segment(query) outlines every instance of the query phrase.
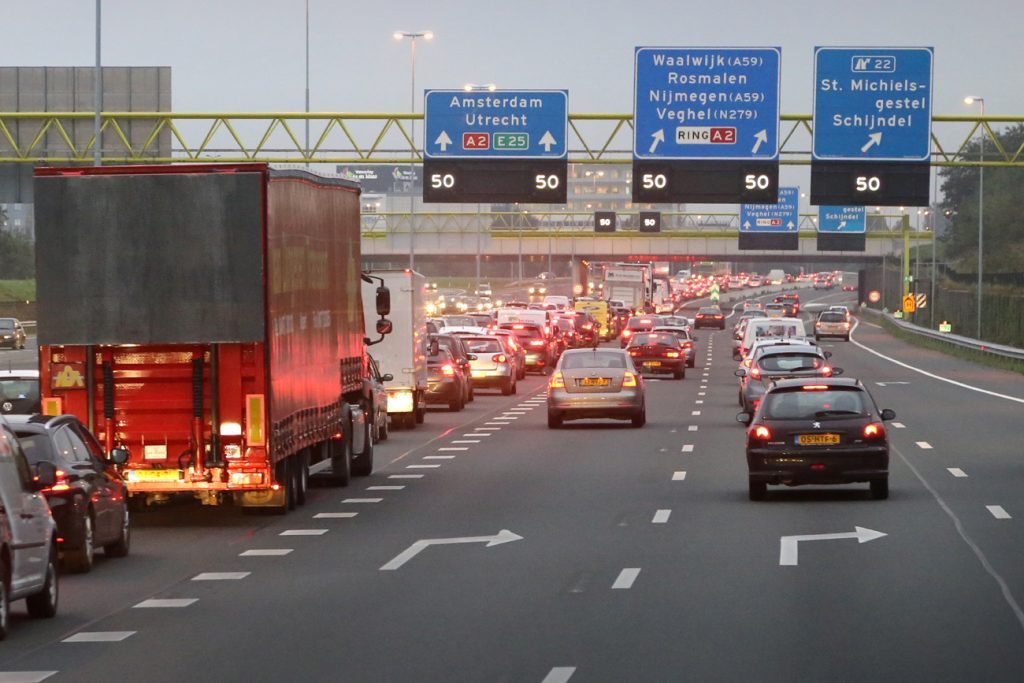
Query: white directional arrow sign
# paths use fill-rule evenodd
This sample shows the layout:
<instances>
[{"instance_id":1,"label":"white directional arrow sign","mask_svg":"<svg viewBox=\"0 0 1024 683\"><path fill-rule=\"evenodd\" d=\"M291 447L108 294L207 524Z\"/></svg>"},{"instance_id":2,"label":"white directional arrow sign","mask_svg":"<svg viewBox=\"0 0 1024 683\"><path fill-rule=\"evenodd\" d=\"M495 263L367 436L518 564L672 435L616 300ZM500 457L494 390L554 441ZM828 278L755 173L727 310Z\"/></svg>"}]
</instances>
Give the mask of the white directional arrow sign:
<instances>
[{"instance_id":1,"label":"white directional arrow sign","mask_svg":"<svg viewBox=\"0 0 1024 683\"><path fill-rule=\"evenodd\" d=\"M882 138L882 132L874 133L868 136L868 141L865 145L861 147L861 152L866 152L872 147L881 144Z\"/></svg>"},{"instance_id":2,"label":"white directional arrow sign","mask_svg":"<svg viewBox=\"0 0 1024 683\"><path fill-rule=\"evenodd\" d=\"M843 220L837 226L837 230L841 230L847 225L847 221Z\"/></svg>"},{"instance_id":3,"label":"white directional arrow sign","mask_svg":"<svg viewBox=\"0 0 1024 683\"><path fill-rule=\"evenodd\" d=\"M448 145L453 144L451 139L446 132L442 130L436 139L434 143L440 146L442 152L446 151Z\"/></svg>"},{"instance_id":4,"label":"white directional arrow sign","mask_svg":"<svg viewBox=\"0 0 1024 683\"><path fill-rule=\"evenodd\" d=\"M654 153L659 142L664 142L665 139L664 130L660 129L651 135L653 140L649 148L649 153Z\"/></svg>"},{"instance_id":5,"label":"white directional arrow sign","mask_svg":"<svg viewBox=\"0 0 1024 683\"><path fill-rule=\"evenodd\" d=\"M556 145L557 143L556 139L553 136L550 131L546 131L538 143L545 148L545 152L550 152L551 145Z\"/></svg>"},{"instance_id":6,"label":"white directional arrow sign","mask_svg":"<svg viewBox=\"0 0 1024 683\"><path fill-rule=\"evenodd\" d=\"M792 230L795 228L795 224L791 221L790 220L787 224L787 228L788 230Z\"/></svg>"},{"instance_id":7,"label":"white directional arrow sign","mask_svg":"<svg viewBox=\"0 0 1024 683\"><path fill-rule=\"evenodd\" d=\"M752 149L752 154L756 154L758 151L761 145L767 143L768 137L767 129L763 129L755 134L755 143Z\"/></svg>"},{"instance_id":8,"label":"white directional arrow sign","mask_svg":"<svg viewBox=\"0 0 1024 683\"><path fill-rule=\"evenodd\" d=\"M744 228L748 230L750 229L751 225L749 221L745 221L743 225Z\"/></svg>"},{"instance_id":9,"label":"white directional arrow sign","mask_svg":"<svg viewBox=\"0 0 1024 683\"><path fill-rule=\"evenodd\" d=\"M888 534L861 527L855 527L855 532L809 535L783 536L780 543L780 566L796 566L798 562L798 543L802 541L857 539L860 544L883 537Z\"/></svg>"},{"instance_id":10,"label":"white directional arrow sign","mask_svg":"<svg viewBox=\"0 0 1024 683\"><path fill-rule=\"evenodd\" d=\"M424 539L416 541L408 548L380 568L381 571L390 571L398 569L426 548L432 545L444 545L474 543L486 543L486 548L523 539L523 537L503 528L498 534L492 536L466 537L439 539Z\"/></svg>"}]
</instances>

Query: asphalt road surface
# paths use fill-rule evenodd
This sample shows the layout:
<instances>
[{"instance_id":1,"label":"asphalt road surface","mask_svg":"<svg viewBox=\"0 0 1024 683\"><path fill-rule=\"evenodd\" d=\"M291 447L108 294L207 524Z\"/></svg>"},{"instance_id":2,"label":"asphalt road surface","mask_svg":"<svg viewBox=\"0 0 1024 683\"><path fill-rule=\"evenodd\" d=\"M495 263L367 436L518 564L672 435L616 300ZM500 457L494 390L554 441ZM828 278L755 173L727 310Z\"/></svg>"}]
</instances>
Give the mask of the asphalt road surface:
<instances>
[{"instance_id":1,"label":"asphalt road surface","mask_svg":"<svg viewBox=\"0 0 1024 683\"><path fill-rule=\"evenodd\" d=\"M647 382L648 425L588 422L547 429L542 377L521 383L518 397L483 391L463 413L431 411L425 424L377 446L377 471L345 489L316 488L308 505L284 517L244 516L232 508L173 505L135 516L132 554L123 560L102 560L90 575L63 577L60 613L54 620L30 621L17 603L12 632L0 651L0 679L71 681L433 681L542 682L730 680L756 681L1024 681L1024 449L1021 438L1024 379L909 346L867 323L860 322L850 342L823 342L846 375L863 379L882 407L892 408L890 500L872 501L867 486L770 488L766 502L750 503L728 332L698 331L699 362L684 379ZM803 291L804 301L840 301L843 293Z\"/></svg>"}]
</instances>

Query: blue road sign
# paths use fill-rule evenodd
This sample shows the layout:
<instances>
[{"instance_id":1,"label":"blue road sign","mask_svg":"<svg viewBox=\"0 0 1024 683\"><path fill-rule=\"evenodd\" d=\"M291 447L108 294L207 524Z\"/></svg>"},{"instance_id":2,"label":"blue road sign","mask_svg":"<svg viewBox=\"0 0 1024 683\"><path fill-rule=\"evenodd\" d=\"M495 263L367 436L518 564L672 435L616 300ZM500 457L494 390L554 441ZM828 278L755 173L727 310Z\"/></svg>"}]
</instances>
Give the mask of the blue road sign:
<instances>
[{"instance_id":1,"label":"blue road sign","mask_svg":"<svg viewBox=\"0 0 1024 683\"><path fill-rule=\"evenodd\" d=\"M928 161L930 156L933 56L933 48L846 48L818 47L815 51L815 81L812 152L814 160Z\"/></svg>"},{"instance_id":2,"label":"blue road sign","mask_svg":"<svg viewBox=\"0 0 1024 683\"><path fill-rule=\"evenodd\" d=\"M779 93L781 48L717 48L637 47L635 53L634 136L633 151L635 159L657 160L674 159L729 160L736 159L776 160L779 154Z\"/></svg>"},{"instance_id":3,"label":"blue road sign","mask_svg":"<svg viewBox=\"0 0 1024 683\"><path fill-rule=\"evenodd\" d=\"M772 232L797 233L799 220L798 213L799 187L779 187L777 204L740 204L740 232L755 233Z\"/></svg>"},{"instance_id":4,"label":"blue road sign","mask_svg":"<svg viewBox=\"0 0 1024 683\"><path fill-rule=\"evenodd\" d=\"M499 90L487 92L456 90L426 90L425 95L425 153L428 158L441 159L464 158L518 158L567 159L567 106L568 92L564 90Z\"/></svg>"},{"instance_id":5,"label":"blue road sign","mask_svg":"<svg viewBox=\"0 0 1024 683\"><path fill-rule=\"evenodd\" d=\"M819 206L819 215L817 227L817 232L838 233L866 233L866 215L864 206Z\"/></svg>"}]
</instances>

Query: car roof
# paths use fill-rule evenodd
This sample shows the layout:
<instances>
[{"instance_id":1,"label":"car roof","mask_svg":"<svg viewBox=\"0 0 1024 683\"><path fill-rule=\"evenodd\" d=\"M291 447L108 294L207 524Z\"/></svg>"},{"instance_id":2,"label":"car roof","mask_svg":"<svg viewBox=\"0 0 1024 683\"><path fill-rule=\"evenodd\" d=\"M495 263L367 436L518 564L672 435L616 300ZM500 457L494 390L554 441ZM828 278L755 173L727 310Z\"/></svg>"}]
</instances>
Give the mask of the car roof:
<instances>
[{"instance_id":1,"label":"car roof","mask_svg":"<svg viewBox=\"0 0 1024 683\"><path fill-rule=\"evenodd\" d=\"M771 345L765 345L762 355L783 354L787 354L796 352L801 353L809 353L818 356L824 356L824 350L820 347L808 344Z\"/></svg>"},{"instance_id":2,"label":"car roof","mask_svg":"<svg viewBox=\"0 0 1024 683\"><path fill-rule=\"evenodd\" d=\"M36 433L41 433L54 428L59 425L71 423L78 420L75 416L67 414L54 416L38 414L27 415L23 414L10 414L5 416L9 425L16 431L30 431Z\"/></svg>"}]
</instances>

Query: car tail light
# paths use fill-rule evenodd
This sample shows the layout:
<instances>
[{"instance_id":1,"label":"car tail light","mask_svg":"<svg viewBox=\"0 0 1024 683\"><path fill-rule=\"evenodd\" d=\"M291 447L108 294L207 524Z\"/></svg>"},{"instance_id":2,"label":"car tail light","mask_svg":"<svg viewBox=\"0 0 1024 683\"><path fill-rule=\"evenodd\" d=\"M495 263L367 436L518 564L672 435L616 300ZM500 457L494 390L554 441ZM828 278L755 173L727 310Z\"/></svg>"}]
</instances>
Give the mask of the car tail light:
<instances>
[{"instance_id":1,"label":"car tail light","mask_svg":"<svg viewBox=\"0 0 1024 683\"><path fill-rule=\"evenodd\" d=\"M56 481L53 485L42 490L43 493L58 492L65 492L70 490L69 480L67 478L67 474L64 470L57 469L55 473L56 477Z\"/></svg>"},{"instance_id":2,"label":"car tail light","mask_svg":"<svg viewBox=\"0 0 1024 683\"><path fill-rule=\"evenodd\" d=\"M667 351L664 355L669 358L678 358L680 354L676 351Z\"/></svg>"},{"instance_id":3,"label":"car tail light","mask_svg":"<svg viewBox=\"0 0 1024 683\"><path fill-rule=\"evenodd\" d=\"M827 390L829 387L826 385L805 385L801 388L806 391L823 390Z\"/></svg>"},{"instance_id":4,"label":"car tail light","mask_svg":"<svg viewBox=\"0 0 1024 683\"><path fill-rule=\"evenodd\" d=\"M590 323L585 323L582 325L582 329L587 330L591 330L594 326Z\"/></svg>"},{"instance_id":5,"label":"car tail light","mask_svg":"<svg viewBox=\"0 0 1024 683\"><path fill-rule=\"evenodd\" d=\"M767 441L771 439L771 431L766 425L760 425L751 428L748 433L749 439L757 441Z\"/></svg>"},{"instance_id":6,"label":"car tail light","mask_svg":"<svg viewBox=\"0 0 1024 683\"><path fill-rule=\"evenodd\" d=\"M441 367L441 371L444 377L455 377L455 371L453 365L446 363Z\"/></svg>"},{"instance_id":7,"label":"car tail light","mask_svg":"<svg viewBox=\"0 0 1024 683\"><path fill-rule=\"evenodd\" d=\"M508 359L504 354L496 354L492 356L492 361L496 363L506 363Z\"/></svg>"},{"instance_id":8,"label":"car tail light","mask_svg":"<svg viewBox=\"0 0 1024 683\"><path fill-rule=\"evenodd\" d=\"M751 366L749 373L750 377L757 380L761 379L762 373L760 369L756 366Z\"/></svg>"},{"instance_id":9,"label":"car tail light","mask_svg":"<svg viewBox=\"0 0 1024 683\"><path fill-rule=\"evenodd\" d=\"M865 439L884 439L886 434L884 426L880 423L870 423L865 426L863 430L863 435Z\"/></svg>"},{"instance_id":10,"label":"car tail light","mask_svg":"<svg viewBox=\"0 0 1024 683\"><path fill-rule=\"evenodd\" d=\"M634 347L631 347L626 349L631 356L636 356L640 353L638 349Z\"/></svg>"},{"instance_id":11,"label":"car tail light","mask_svg":"<svg viewBox=\"0 0 1024 683\"><path fill-rule=\"evenodd\" d=\"M683 343L684 348L693 348L693 343L690 341L688 341Z\"/></svg>"},{"instance_id":12,"label":"car tail light","mask_svg":"<svg viewBox=\"0 0 1024 683\"><path fill-rule=\"evenodd\" d=\"M821 370L821 375L824 377L831 377L833 373L831 366L827 365L824 365Z\"/></svg>"},{"instance_id":13,"label":"car tail light","mask_svg":"<svg viewBox=\"0 0 1024 683\"><path fill-rule=\"evenodd\" d=\"M629 329L625 329L624 331L623 329L622 336L624 337L628 337L632 336L633 332Z\"/></svg>"},{"instance_id":14,"label":"car tail light","mask_svg":"<svg viewBox=\"0 0 1024 683\"><path fill-rule=\"evenodd\" d=\"M637 379L635 374L628 371L624 373L622 387L637 387Z\"/></svg>"},{"instance_id":15,"label":"car tail light","mask_svg":"<svg viewBox=\"0 0 1024 683\"><path fill-rule=\"evenodd\" d=\"M549 382L549 387L553 389L560 388L564 388L564 375L560 372L555 372L552 376Z\"/></svg>"},{"instance_id":16,"label":"car tail light","mask_svg":"<svg viewBox=\"0 0 1024 683\"><path fill-rule=\"evenodd\" d=\"M751 367L752 361L753 359L749 357L745 357L742 362L742 364L746 367Z\"/></svg>"}]
</instances>

